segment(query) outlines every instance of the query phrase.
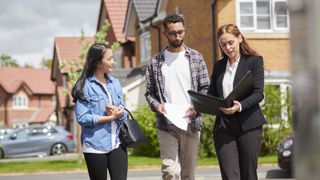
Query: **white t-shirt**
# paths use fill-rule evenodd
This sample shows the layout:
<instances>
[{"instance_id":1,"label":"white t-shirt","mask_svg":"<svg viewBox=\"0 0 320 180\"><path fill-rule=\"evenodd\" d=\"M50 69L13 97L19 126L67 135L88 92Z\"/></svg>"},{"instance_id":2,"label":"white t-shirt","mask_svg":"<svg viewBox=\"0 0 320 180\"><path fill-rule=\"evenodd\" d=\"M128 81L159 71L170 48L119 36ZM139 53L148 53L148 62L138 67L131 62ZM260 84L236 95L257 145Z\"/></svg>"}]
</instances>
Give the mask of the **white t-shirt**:
<instances>
[{"instance_id":1,"label":"white t-shirt","mask_svg":"<svg viewBox=\"0 0 320 180\"><path fill-rule=\"evenodd\" d=\"M176 53L170 52L166 49L164 53L165 59L161 69L164 79L164 96L168 104L169 103L180 105L189 105L190 103L190 99L188 94L187 91L191 89L191 75L190 66L188 58L186 58L185 53L185 51L178 52Z\"/></svg>"}]
</instances>

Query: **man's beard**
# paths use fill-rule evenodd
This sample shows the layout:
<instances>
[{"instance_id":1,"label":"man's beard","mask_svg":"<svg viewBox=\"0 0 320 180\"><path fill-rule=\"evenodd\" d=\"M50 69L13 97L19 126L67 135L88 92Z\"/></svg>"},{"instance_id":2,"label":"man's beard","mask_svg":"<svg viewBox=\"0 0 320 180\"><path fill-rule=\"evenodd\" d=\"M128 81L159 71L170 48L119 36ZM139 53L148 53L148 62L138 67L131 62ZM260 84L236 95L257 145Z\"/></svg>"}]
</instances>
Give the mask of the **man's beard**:
<instances>
[{"instance_id":1,"label":"man's beard","mask_svg":"<svg viewBox=\"0 0 320 180\"><path fill-rule=\"evenodd\" d=\"M179 41L169 41L169 45L172 47L177 48L181 47L183 43L183 40Z\"/></svg>"}]
</instances>

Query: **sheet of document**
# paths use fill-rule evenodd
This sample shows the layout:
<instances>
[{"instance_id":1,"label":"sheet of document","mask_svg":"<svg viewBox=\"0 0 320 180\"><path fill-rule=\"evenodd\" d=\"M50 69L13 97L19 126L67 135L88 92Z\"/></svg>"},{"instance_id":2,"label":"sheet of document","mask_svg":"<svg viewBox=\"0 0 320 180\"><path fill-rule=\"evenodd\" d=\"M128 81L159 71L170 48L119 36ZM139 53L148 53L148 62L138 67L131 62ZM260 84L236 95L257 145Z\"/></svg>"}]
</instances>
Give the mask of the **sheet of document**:
<instances>
[{"instance_id":1,"label":"sheet of document","mask_svg":"<svg viewBox=\"0 0 320 180\"><path fill-rule=\"evenodd\" d=\"M169 120L177 127L183 130L187 131L188 126L189 118L184 118L185 114L186 116L186 111L189 106L190 105L179 105L167 103L164 104L166 110L165 117Z\"/></svg>"}]
</instances>

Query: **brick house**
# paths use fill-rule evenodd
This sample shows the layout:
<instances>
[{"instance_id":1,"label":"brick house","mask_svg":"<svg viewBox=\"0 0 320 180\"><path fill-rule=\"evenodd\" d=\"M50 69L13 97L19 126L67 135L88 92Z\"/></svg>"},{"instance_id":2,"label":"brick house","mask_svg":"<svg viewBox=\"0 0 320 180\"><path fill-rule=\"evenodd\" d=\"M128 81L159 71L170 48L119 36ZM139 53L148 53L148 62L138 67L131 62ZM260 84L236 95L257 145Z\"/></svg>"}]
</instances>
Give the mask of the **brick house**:
<instances>
[{"instance_id":1,"label":"brick house","mask_svg":"<svg viewBox=\"0 0 320 180\"><path fill-rule=\"evenodd\" d=\"M218 60L220 56L217 41L216 32L219 27L224 24L231 23L237 24L240 29L251 45L256 51L264 57L266 80L267 83L283 84L285 88L290 80L290 42L289 15L287 7L287 0L214 0L210 1L204 0L197 1L167 0L131 0L129 1L124 30L124 34L130 36L134 36L136 40L135 48L137 61L138 64L143 64L167 44L167 40L162 35L162 20L167 14L177 13L183 16L185 20L187 31L185 42L187 45L203 53L210 75L213 69L213 63ZM147 46L151 48L143 48Z\"/></svg>"},{"instance_id":2,"label":"brick house","mask_svg":"<svg viewBox=\"0 0 320 180\"><path fill-rule=\"evenodd\" d=\"M56 104L55 98L54 83L50 79L50 70L39 69L35 69L11 67L0 67L0 127L6 127L15 128L27 126L34 123L50 123L55 124L57 120L54 112L55 102Z\"/></svg>"}]
</instances>

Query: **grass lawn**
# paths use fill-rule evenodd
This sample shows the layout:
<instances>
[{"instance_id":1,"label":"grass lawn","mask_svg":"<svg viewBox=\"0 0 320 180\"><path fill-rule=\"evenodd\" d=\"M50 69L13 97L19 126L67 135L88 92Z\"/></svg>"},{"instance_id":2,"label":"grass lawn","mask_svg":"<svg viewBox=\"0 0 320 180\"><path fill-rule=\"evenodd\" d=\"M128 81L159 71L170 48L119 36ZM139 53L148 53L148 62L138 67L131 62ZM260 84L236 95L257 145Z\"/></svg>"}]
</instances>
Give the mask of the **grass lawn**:
<instances>
[{"instance_id":1,"label":"grass lawn","mask_svg":"<svg viewBox=\"0 0 320 180\"><path fill-rule=\"evenodd\" d=\"M49 172L73 171L86 171L86 167L84 159L82 163L78 163L78 160L53 160L49 161L26 162L20 161L22 162L0 162L0 174L21 173L28 173ZM145 157L129 156L129 169L142 168L160 168L160 158L156 157ZM197 166L209 166L218 165L218 162L216 158L202 158L197 160ZM273 155L271 156L265 156L259 158L259 164L273 164L277 162L277 157Z\"/></svg>"}]
</instances>

